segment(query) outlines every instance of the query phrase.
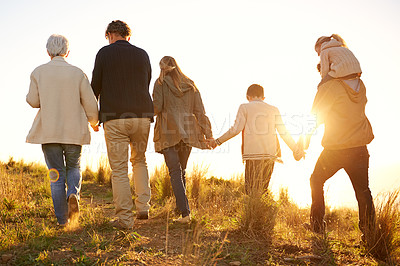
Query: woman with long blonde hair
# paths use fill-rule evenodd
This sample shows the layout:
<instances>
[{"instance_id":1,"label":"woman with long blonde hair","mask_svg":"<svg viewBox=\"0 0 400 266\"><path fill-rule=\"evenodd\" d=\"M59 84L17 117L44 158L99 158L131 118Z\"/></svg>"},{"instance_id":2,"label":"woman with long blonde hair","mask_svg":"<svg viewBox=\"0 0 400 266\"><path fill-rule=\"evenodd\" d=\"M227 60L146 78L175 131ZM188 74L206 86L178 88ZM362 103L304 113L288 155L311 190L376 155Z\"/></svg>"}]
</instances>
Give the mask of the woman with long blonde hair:
<instances>
[{"instance_id":1,"label":"woman with long blonde hair","mask_svg":"<svg viewBox=\"0 0 400 266\"><path fill-rule=\"evenodd\" d=\"M171 183L176 200L177 209L181 212L181 217L176 221L187 224L190 220L190 210L186 193L186 184L185 171L187 163L192 147L203 149L209 149L207 140L213 139L210 121L206 115L200 93L193 81L184 74L179 67L173 57L165 56L160 60L160 76L156 81L154 87L153 96L154 112L157 117L154 133L155 150L163 154L171 179Z\"/></svg>"}]
</instances>

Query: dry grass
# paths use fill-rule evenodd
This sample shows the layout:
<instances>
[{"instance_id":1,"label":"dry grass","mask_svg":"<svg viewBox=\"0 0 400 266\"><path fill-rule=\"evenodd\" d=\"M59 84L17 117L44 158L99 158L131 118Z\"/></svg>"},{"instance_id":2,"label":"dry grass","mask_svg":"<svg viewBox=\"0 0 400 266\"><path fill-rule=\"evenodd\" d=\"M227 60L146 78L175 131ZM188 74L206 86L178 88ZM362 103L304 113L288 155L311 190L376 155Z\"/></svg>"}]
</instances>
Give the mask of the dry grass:
<instances>
[{"instance_id":1,"label":"dry grass","mask_svg":"<svg viewBox=\"0 0 400 266\"><path fill-rule=\"evenodd\" d=\"M151 175L152 200L151 219L143 223L138 223L135 232L129 233L114 230L107 224L112 215L112 196L110 187L101 185L108 183L107 179L98 178L99 174L107 178L109 172L105 164L100 164L98 169L94 171L86 169L83 187L80 224L76 227L63 230L57 228L50 195L50 188L46 167L34 164L28 164L11 160L0 165L0 259L5 258L1 263L10 258L9 264L49 264L67 265L71 264L88 265L102 264L169 265L227 265L231 263L245 265L375 265L381 263L393 265L399 264L399 190L378 198L377 208L377 222L379 230L376 230L373 244L364 249L359 243L360 232L357 226L358 213L349 209L327 209L326 216L328 231L323 235L316 235L306 230L302 224L308 221L309 209L298 207L290 198L286 188L282 188L277 198L269 192L254 191L245 195L243 176L233 177L229 180L208 176L207 167L197 166L187 172L187 192L193 216L192 222L187 226L178 225L172 222L174 215L174 200L167 170L165 165L156 168Z\"/></svg>"},{"instance_id":2,"label":"dry grass","mask_svg":"<svg viewBox=\"0 0 400 266\"><path fill-rule=\"evenodd\" d=\"M93 180L99 184L103 184L111 186L111 180L112 172L109 163L108 159L106 156L102 156L99 160L97 164L96 171L92 171L91 167L87 166L86 167L82 173L82 177L84 181L85 180L89 181Z\"/></svg>"},{"instance_id":3,"label":"dry grass","mask_svg":"<svg viewBox=\"0 0 400 266\"><path fill-rule=\"evenodd\" d=\"M392 265L396 265L396 261L400 256L400 188L392 192L381 194L377 201L378 202L376 210L376 225L372 232L366 233L366 245L367 251L375 257Z\"/></svg>"},{"instance_id":4,"label":"dry grass","mask_svg":"<svg viewBox=\"0 0 400 266\"><path fill-rule=\"evenodd\" d=\"M150 183L152 190L152 201L158 203L162 205L166 203L166 202L173 194L169 175L167 165L166 167L165 163L158 167L155 168L150 176Z\"/></svg>"}]
</instances>

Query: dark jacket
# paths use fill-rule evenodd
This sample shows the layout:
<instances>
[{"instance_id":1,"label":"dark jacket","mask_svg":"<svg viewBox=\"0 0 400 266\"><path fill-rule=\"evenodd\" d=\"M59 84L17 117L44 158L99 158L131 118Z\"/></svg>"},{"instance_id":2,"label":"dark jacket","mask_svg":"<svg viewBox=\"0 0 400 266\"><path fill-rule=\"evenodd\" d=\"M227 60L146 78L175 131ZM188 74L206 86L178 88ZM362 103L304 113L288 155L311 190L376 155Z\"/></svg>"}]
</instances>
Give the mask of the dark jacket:
<instances>
[{"instance_id":1,"label":"dark jacket","mask_svg":"<svg viewBox=\"0 0 400 266\"><path fill-rule=\"evenodd\" d=\"M155 114L157 115L156 123L154 133L155 151L160 152L166 148L174 146L182 141L192 147L203 149L208 149L205 139L212 138L211 124L208 117L206 116L204 106L199 92L194 84L188 84L184 83L180 84L180 89L175 86L170 76L166 76L163 83L159 84L158 80L155 82L153 94Z\"/></svg>"},{"instance_id":2,"label":"dark jacket","mask_svg":"<svg viewBox=\"0 0 400 266\"><path fill-rule=\"evenodd\" d=\"M100 122L105 122L109 120L125 118L150 118L153 122L153 106L149 90L149 86L151 78L151 69L149 57L145 51L123 40L119 40L114 43L100 49L97 54L93 71L91 86L97 99L100 95L100 111L99 118Z\"/></svg>"}]
</instances>

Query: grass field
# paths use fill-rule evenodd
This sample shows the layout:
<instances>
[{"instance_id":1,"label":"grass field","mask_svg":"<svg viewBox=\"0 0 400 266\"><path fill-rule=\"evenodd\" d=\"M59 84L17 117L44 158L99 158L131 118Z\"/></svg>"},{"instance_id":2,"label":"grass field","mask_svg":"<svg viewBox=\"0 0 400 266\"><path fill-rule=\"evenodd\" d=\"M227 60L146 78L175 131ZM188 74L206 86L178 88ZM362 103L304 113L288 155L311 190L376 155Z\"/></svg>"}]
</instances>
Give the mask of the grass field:
<instances>
[{"instance_id":1,"label":"grass field","mask_svg":"<svg viewBox=\"0 0 400 266\"><path fill-rule=\"evenodd\" d=\"M327 232L321 235L310 232L303 225L308 222L309 209L300 208L291 201L286 189L282 189L278 195L265 194L260 196L244 195L243 176L237 176L230 179L207 178L207 168L199 166L189 170L187 190L193 217L189 225L174 224L173 219L177 218L167 170L165 164L153 170L151 176L152 200L149 220L136 221L134 231L119 231L108 224L114 213L110 180L110 170L105 159L95 171L84 169L80 204L81 212L79 224L62 229L58 227L53 211L50 189L46 166L31 163L11 159L0 164L0 264L11 265L214 265L400 265L400 234L399 189L375 199L377 214L377 228L367 245L360 245L360 232L357 225L358 215L356 211L348 209L326 210Z\"/></svg>"}]
</instances>

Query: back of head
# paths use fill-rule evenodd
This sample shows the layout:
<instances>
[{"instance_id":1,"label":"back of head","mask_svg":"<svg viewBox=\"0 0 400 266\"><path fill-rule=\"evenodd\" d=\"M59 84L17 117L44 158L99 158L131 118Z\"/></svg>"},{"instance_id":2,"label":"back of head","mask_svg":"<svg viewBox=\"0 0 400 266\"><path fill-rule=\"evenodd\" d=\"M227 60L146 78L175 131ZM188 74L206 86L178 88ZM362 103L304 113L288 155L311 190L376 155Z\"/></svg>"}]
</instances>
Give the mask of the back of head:
<instances>
[{"instance_id":1,"label":"back of head","mask_svg":"<svg viewBox=\"0 0 400 266\"><path fill-rule=\"evenodd\" d=\"M173 57L169 56L164 56L160 61L159 66L160 64L160 75L158 81L159 83L163 83L164 79L167 75L171 77L173 81L175 86L179 89L180 89L180 83L183 82L187 83L194 86L194 84L192 80L191 80L185 75L183 73L179 67L176 61Z\"/></svg>"},{"instance_id":2,"label":"back of head","mask_svg":"<svg viewBox=\"0 0 400 266\"><path fill-rule=\"evenodd\" d=\"M54 34L52 34L49 38L47 42L46 47L48 52L51 57L59 56L63 56L67 54L69 47L69 43L67 39L67 38L62 35Z\"/></svg>"},{"instance_id":3,"label":"back of head","mask_svg":"<svg viewBox=\"0 0 400 266\"><path fill-rule=\"evenodd\" d=\"M176 61L173 57L169 56L164 56L160 61L160 63L159 63L161 71L164 73L164 76L169 73L171 72L178 67Z\"/></svg>"},{"instance_id":4,"label":"back of head","mask_svg":"<svg viewBox=\"0 0 400 266\"><path fill-rule=\"evenodd\" d=\"M264 96L264 91L263 87L257 84L253 84L248 88L247 92L247 96L252 97L263 98Z\"/></svg>"},{"instance_id":5,"label":"back of head","mask_svg":"<svg viewBox=\"0 0 400 266\"><path fill-rule=\"evenodd\" d=\"M330 41L331 39L335 39L336 40L340 43L342 47L346 47L347 49L347 46L345 42L341 36L337 34L333 34L330 36L322 36L318 38L315 44L315 51L318 52L319 47L324 43Z\"/></svg>"},{"instance_id":6,"label":"back of head","mask_svg":"<svg viewBox=\"0 0 400 266\"><path fill-rule=\"evenodd\" d=\"M327 42L331 40L331 37L326 36L322 36L318 38L315 44L315 51L318 52L318 48L325 42Z\"/></svg>"},{"instance_id":7,"label":"back of head","mask_svg":"<svg viewBox=\"0 0 400 266\"><path fill-rule=\"evenodd\" d=\"M115 20L108 24L105 34L107 36L108 33L115 33L119 35L124 38L129 38L131 35L131 30L129 26L124 22L119 20Z\"/></svg>"}]
</instances>

